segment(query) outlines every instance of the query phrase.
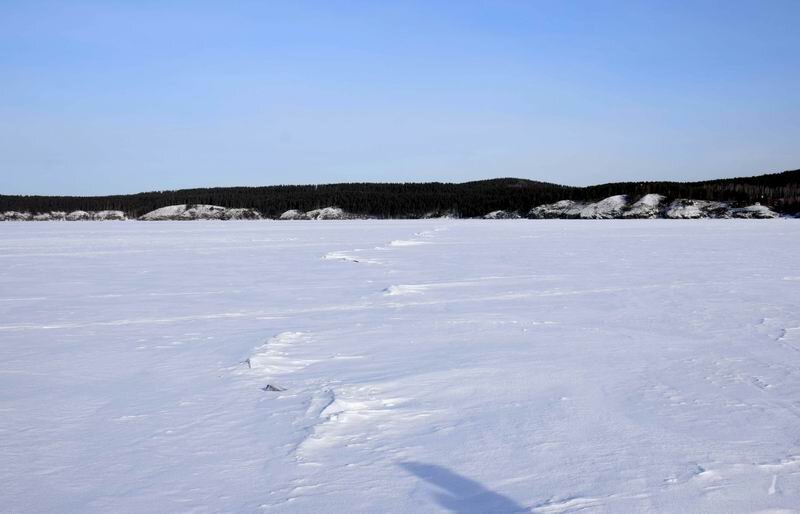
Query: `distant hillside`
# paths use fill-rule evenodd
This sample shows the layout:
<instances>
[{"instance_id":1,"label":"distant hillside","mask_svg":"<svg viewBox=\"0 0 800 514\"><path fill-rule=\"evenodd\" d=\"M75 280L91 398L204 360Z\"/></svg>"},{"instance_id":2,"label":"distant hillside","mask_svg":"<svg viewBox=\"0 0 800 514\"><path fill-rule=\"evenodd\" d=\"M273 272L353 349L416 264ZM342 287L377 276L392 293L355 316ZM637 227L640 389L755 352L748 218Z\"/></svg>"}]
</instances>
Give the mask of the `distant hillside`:
<instances>
[{"instance_id":1,"label":"distant hillside","mask_svg":"<svg viewBox=\"0 0 800 514\"><path fill-rule=\"evenodd\" d=\"M351 213L388 218L418 217L431 214L453 213L465 217L480 216L495 210L526 212L535 206L560 200L595 201L613 195L624 194L636 198L648 193L659 193L671 199L689 198L732 202L735 206L760 202L784 213L800 213L800 169L774 174L697 182L634 182L614 183L583 187L574 187L514 178L505 178L459 183L351 183L316 185L212 188L150 192L126 195L84 197L0 195L0 211L20 211L39 212L84 210L88 211L121 210L133 218L163 206L178 204L207 204L255 209L268 217L276 217L288 209L308 210L335 205Z\"/></svg>"}]
</instances>

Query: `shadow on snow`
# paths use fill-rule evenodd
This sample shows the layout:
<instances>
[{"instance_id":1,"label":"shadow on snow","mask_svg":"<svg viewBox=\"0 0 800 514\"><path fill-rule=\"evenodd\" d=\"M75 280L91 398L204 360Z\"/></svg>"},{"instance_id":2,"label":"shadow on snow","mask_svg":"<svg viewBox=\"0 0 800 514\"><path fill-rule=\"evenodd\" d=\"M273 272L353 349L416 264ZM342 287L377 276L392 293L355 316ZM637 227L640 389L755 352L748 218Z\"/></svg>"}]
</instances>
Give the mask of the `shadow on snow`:
<instances>
[{"instance_id":1,"label":"shadow on snow","mask_svg":"<svg viewBox=\"0 0 800 514\"><path fill-rule=\"evenodd\" d=\"M460 475L444 467L436 465L416 462L402 462L399 466L414 475L430 483L439 489L434 495L435 500L443 507L453 512L468 514L514 514L530 511L510 498L492 491L475 481Z\"/></svg>"}]
</instances>

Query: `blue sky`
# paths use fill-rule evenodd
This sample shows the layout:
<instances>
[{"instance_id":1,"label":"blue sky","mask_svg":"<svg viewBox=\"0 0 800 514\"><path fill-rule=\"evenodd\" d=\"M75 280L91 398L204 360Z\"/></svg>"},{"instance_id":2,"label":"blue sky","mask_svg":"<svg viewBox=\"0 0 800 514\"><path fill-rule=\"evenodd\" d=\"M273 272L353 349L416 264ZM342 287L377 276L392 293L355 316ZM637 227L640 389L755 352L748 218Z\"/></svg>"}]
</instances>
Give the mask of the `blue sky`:
<instances>
[{"instance_id":1,"label":"blue sky","mask_svg":"<svg viewBox=\"0 0 800 514\"><path fill-rule=\"evenodd\" d=\"M512 176L577 185L625 180L689 180L780 171L800 166L800 1L720 1L325 1L247 2L161 1L45 2L0 0L0 193L45 194L106 194L189 187L356 181L457 181Z\"/></svg>"}]
</instances>

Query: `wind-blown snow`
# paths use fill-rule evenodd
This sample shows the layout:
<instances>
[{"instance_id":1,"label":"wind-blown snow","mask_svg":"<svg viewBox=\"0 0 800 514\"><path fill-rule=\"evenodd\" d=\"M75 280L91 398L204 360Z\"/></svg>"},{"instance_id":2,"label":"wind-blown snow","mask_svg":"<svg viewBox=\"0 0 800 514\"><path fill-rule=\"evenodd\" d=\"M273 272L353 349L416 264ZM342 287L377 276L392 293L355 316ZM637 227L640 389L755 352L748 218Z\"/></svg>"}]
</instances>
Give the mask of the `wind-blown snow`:
<instances>
[{"instance_id":1,"label":"wind-blown snow","mask_svg":"<svg viewBox=\"0 0 800 514\"><path fill-rule=\"evenodd\" d=\"M277 222L49 223L0 225L0 503L7 512L333 512L734 513L794 511L800 503L800 273L797 266L800 226L796 220L489 221L437 220L281 223ZM392 245L391 241L424 241L429 243Z\"/></svg>"}]
</instances>

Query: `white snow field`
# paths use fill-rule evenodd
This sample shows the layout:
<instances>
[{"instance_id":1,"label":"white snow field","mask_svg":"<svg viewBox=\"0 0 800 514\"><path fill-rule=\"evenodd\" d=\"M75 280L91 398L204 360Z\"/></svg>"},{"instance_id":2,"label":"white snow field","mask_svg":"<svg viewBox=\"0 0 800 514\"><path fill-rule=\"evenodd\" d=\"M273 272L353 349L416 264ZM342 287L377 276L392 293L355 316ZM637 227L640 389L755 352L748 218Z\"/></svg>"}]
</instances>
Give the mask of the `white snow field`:
<instances>
[{"instance_id":1,"label":"white snow field","mask_svg":"<svg viewBox=\"0 0 800 514\"><path fill-rule=\"evenodd\" d=\"M800 224L795 220L463 221L434 219L409 221L80 223L0 224L0 511L17 513L202 512L335 513L564 513L706 513L797 512L800 500Z\"/></svg>"}]
</instances>

